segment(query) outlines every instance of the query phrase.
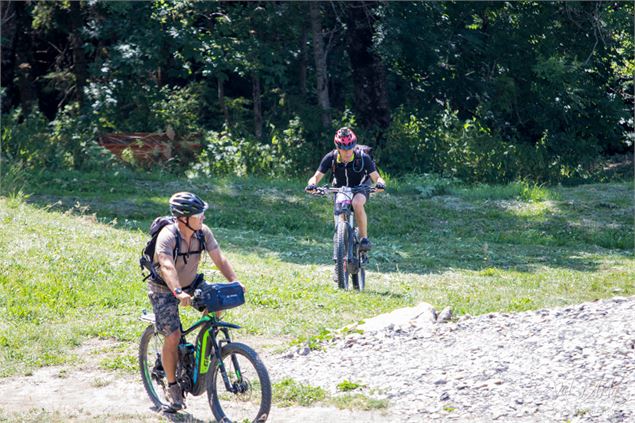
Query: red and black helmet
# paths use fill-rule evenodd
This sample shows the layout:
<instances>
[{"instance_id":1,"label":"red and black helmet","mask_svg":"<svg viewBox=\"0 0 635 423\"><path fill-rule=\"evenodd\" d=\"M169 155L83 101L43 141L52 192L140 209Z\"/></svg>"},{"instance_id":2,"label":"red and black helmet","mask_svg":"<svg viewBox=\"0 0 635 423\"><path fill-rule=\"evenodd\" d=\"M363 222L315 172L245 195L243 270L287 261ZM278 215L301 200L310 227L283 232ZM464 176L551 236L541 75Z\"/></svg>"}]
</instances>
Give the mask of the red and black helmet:
<instances>
[{"instance_id":1,"label":"red and black helmet","mask_svg":"<svg viewBox=\"0 0 635 423\"><path fill-rule=\"evenodd\" d=\"M357 138L354 132L350 128L346 127L341 127L336 133L334 137L334 142L336 147L344 150L348 150L352 149L356 146L357 142Z\"/></svg>"}]
</instances>

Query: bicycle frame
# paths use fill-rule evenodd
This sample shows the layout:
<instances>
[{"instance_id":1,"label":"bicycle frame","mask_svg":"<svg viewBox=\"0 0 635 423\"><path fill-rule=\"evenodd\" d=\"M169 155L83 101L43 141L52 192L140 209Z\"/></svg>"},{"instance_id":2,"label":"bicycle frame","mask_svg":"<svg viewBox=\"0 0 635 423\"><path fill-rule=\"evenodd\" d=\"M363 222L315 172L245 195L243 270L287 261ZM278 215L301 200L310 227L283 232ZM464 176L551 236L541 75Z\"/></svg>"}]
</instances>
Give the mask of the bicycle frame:
<instances>
[{"instance_id":1,"label":"bicycle frame","mask_svg":"<svg viewBox=\"0 0 635 423\"><path fill-rule=\"evenodd\" d=\"M240 326L230 323L220 321L214 314L206 314L189 328L185 330L181 330L182 333L179 345L186 344L185 336L200 328L196 341L195 347L195 363L192 376L191 374L192 385L188 392L195 396L201 395L206 391L207 385L207 378L209 374L209 370L215 366L219 367L225 387L229 392L236 393L236 389L231 385L223 363L221 354L222 344L230 343L231 339L229 333L229 329L240 329ZM239 365L235 357L232 356L232 361L237 373L240 373ZM143 319L154 324L154 317L144 317ZM217 335L220 330L224 334L224 339L219 340ZM214 361L214 365L212 365L212 357Z\"/></svg>"}]
</instances>

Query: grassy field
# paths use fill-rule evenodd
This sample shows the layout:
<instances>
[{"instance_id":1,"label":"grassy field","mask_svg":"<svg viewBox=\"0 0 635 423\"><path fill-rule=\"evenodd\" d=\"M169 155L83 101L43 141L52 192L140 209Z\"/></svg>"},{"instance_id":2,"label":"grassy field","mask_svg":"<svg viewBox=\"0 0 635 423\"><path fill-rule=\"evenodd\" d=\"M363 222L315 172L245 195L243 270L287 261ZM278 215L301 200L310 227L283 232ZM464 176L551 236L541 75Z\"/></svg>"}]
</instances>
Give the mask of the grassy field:
<instances>
[{"instance_id":1,"label":"grassy field","mask_svg":"<svg viewBox=\"0 0 635 423\"><path fill-rule=\"evenodd\" d=\"M503 186L469 186L427 176L390 181L388 193L373 197L368 207L371 239L374 243L366 292L341 292L332 281L331 243L332 231L331 203L326 199L310 198L303 193L304 180L268 180L257 178L171 179L163 175L143 175L123 171L113 175L64 173L29 176L21 191L5 187L0 202L0 352L0 377L30 373L35 367L77 361L73 349L89 338L99 337L130 344L104 362L104 367L135 371L134 347L144 327L137 318L143 308L150 308L138 266L138 256L147 238L145 232L154 217L167 213L167 200L174 191L195 191L212 205L206 219L248 290L247 305L228 313L226 320L243 325L245 333L290 343L325 337L342 326L384 312L425 301L439 308L449 305L459 314L478 314L496 311L521 311L634 293L635 274L633 220L633 182L546 188L520 183ZM209 258L202 265L208 279L221 281ZM188 310L187 319L192 320L197 314Z\"/></svg>"}]
</instances>

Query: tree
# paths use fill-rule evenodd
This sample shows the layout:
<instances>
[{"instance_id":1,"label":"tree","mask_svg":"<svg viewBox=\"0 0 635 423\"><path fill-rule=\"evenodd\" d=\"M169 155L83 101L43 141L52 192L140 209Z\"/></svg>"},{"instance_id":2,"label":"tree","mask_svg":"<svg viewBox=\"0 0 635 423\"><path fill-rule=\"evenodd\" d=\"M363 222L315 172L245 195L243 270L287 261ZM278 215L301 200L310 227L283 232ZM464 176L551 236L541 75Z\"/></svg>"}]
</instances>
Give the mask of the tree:
<instances>
[{"instance_id":1,"label":"tree","mask_svg":"<svg viewBox=\"0 0 635 423\"><path fill-rule=\"evenodd\" d=\"M330 128L331 124L330 119L330 106L327 63L327 52L324 45L320 13L321 3L317 2L309 2L309 9L313 43L313 47L316 75L316 88L319 106L322 112L321 117L322 127L325 129Z\"/></svg>"},{"instance_id":2,"label":"tree","mask_svg":"<svg viewBox=\"0 0 635 423\"><path fill-rule=\"evenodd\" d=\"M374 27L377 18L375 9L377 4L366 2L347 2L346 31L348 44L347 49L352 71L352 79L354 87L354 106L359 122L363 127L386 129L390 123L390 113L386 83L386 71L381 58L375 53L373 40L375 32ZM379 135L378 140L383 139Z\"/></svg>"}]
</instances>

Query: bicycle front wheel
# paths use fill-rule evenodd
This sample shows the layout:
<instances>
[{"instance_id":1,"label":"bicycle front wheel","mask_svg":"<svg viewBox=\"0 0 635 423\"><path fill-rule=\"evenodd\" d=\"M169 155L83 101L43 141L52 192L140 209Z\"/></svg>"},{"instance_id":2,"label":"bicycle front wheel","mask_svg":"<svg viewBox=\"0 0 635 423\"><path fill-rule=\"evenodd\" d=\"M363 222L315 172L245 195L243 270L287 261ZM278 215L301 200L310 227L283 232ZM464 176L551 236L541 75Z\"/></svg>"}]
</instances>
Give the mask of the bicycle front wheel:
<instances>
[{"instance_id":1,"label":"bicycle front wheel","mask_svg":"<svg viewBox=\"0 0 635 423\"><path fill-rule=\"evenodd\" d=\"M151 325L146 328L141 338L138 357L141 375L144 386L147 393L156 408L160 410L169 408L169 404L166 398L167 382L166 374L163 368L161 357L164 341L164 336L157 332L152 324Z\"/></svg>"},{"instance_id":2,"label":"bicycle front wheel","mask_svg":"<svg viewBox=\"0 0 635 423\"><path fill-rule=\"evenodd\" d=\"M354 288L362 292L365 288L365 270L362 266L362 268L360 268L357 274L351 276Z\"/></svg>"},{"instance_id":3,"label":"bicycle front wheel","mask_svg":"<svg viewBox=\"0 0 635 423\"><path fill-rule=\"evenodd\" d=\"M271 408L272 392L271 385L268 373L263 363L256 352L246 345L232 342L223 346L221 353L223 363L232 391L227 391L218 363L213 363L213 374L208 376L207 385L208 399L214 416L218 422L266 422Z\"/></svg>"},{"instance_id":4,"label":"bicycle front wheel","mask_svg":"<svg viewBox=\"0 0 635 423\"><path fill-rule=\"evenodd\" d=\"M337 226L336 241L336 259L335 272L337 277L338 287L341 289L348 290L348 283L349 275L346 269L346 263L348 251L348 227L346 223L340 221Z\"/></svg>"}]
</instances>

